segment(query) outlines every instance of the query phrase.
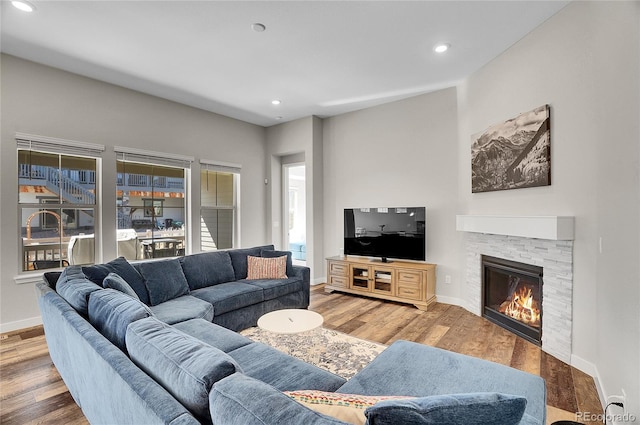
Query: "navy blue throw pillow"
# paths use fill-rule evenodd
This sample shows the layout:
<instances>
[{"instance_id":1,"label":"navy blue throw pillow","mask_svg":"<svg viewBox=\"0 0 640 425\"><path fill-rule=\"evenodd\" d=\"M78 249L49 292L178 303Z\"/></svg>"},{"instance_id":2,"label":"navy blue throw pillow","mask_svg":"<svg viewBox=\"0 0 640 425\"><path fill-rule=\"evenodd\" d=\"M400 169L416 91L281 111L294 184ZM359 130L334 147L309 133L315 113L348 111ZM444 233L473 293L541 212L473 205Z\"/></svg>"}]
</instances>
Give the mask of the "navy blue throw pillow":
<instances>
[{"instance_id":1,"label":"navy blue throw pillow","mask_svg":"<svg viewBox=\"0 0 640 425\"><path fill-rule=\"evenodd\" d=\"M190 289L179 260L177 259L137 263L141 273L144 278L150 301L150 305L154 306L190 293Z\"/></svg>"},{"instance_id":2,"label":"navy blue throw pillow","mask_svg":"<svg viewBox=\"0 0 640 425\"><path fill-rule=\"evenodd\" d=\"M149 305L149 295L147 291L143 277L138 272L123 256L104 264L98 264L90 266L83 266L82 271L88 279L97 284L103 287L103 282L109 273L116 273L128 283L138 296L143 303Z\"/></svg>"}]
</instances>

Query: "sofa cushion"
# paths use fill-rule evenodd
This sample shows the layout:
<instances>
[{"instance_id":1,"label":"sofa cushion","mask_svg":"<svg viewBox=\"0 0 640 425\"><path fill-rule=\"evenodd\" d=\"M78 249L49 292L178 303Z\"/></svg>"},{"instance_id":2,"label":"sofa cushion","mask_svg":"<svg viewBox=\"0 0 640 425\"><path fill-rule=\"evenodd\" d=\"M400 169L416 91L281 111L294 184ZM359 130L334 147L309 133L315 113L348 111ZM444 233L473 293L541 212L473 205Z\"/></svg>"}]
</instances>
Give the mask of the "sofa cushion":
<instances>
[{"instance_id":1,"label":"sofa cushion","mask_svg":"<svg viewBox=\"0 0 640 425\"><path fill-rule=\"evenodd\" d=\"M149 305L149 296L143 278L133 266L123 257L119 257L105 264L98 264L90 266L83 266L82 270L88 279L101 286L105 277L112 272L117 274L123 278L132 288L136 293L142 302Z\"/></svg>"},{"instance_id":2,"label":"sofa cushion","mask_svg":"<svg viewBox=\"0 0 640 425\"><path fill-rule=\"evenodd\" d=\"M213 304L216 316L251 305L264 301L263 290L259 287L240 282L228 282L192 291L191 295Z\"/></svg>"},{"instance_id":3,"label":"sofa cushion","mask_svg":"<svg viewBox=\"0 0 640 425\"><path fill-rule=\"evenodd\" d=\"M264 292L264 299L269 300L277 298L285 295L303 290L303 285L302 280L299 276L295 278L281 279L269 279L247 280L241 280L238 282L242 282L262 288Z\"/></svg>"},{"instance_id":4,"label":"sofa cushion","mask_svg":"<svg viewBox=\"0 0 640 425\"><path fill-rule=\"evenodd\" d=\"M499 425L514 425L519 424L524 412L527 402L524 397L494 393L474 393L470 394L461 394L441 395L409 399L382 401L365 410L369 425L393 425L401 423L420 425L442 424L453 425L482 425L486 424Z\"/></svg>"},{"instance_id":5,"label":"sofa cushion","mask_svg":"<svg viewBox=\"0 0 640 425\"><path fill-rule=\"evenodd\" d=\"M288 355L262 343L255 342L236 349L228 353L242 368L246 375L264 382L281 391L288 391L308 389L327 391L334 391L344 383L345 379L318 367Z\"/></svg>"},{"instance_id":6,"label":"sofa cushion","mask_svg":"<svg viewBox=\"0 0 640 425\"><path fill-rule=\"evenodd\" d=\"M286 263L286 273L288 277L292 277L293 273L292 252L288 251L282 251L267 249L261 249L261 256L267 258L271 258L285 256L285 254L287 258Z\"/></svg>"},{"instance_id":7,"label":"sofa cushion","mask_svg":"<svg viewBox=\"0 0 640 425\"><path fill-rule=\"evenodd\" d=\"M245 337L233 331L213 323L200 319L193 319L187 321L181 322L174 325L175 328L204 342L227 353L240 347L255 343L250 339Z\"/></svg>"},{"instance_id":8,"label":"sofa cushion","mask_svg":"<svg viewBox=\"0 0 640 425\"><path fill-rule=\"evenodd\" d=\"M200 341L154 318L150 317L133 323L129 327L126 334L126 344L132 361L159 383L199 419L205 423L210 423L208 396L213 384L223 378L241 370L234 360L223 352Z\"/></svg>"},{"instance_id":9,"label":"sofa cushion","mask_svg":"<svg viewBox=\"0 0 640 425\"><path fill-rule=\"evenodd\" d=\"M94 292L89 296L88 311L89 322L104 336L111 342L126 353L125 338L128 325L133 322L153 315L149 308L139 300L114 289L107 288L103 290Z\"/></svg>"},{"instance_id":10,"label":"sofa cushion","mask_svg":"<svg viewBox=\"0 0 640 425\"><path fill-rule=\"evenodd\" d=\"M312 390L285 391L284 393L294 400L313 410L338 419L342 420L351 424L365 425L367 419L365 415L365 409L372 406L381 401L393 399L395 400L405 398L401 396L368 396Z\"/></svg>"},{"instance_id":11,"label":"sofa cushion","mask_svg":"<svg viewBox=\"0 0 640 425\"><path fill-rule=\"evenodd\" d=\"M137 294L127 282L119 275L115 273L109 273L104 279L102 285L104 288L108 288L112 289L117 290L137 300L141 300Z\"/></svg>"},{"instance_id":12,"label":"sofa cushion","mask_svg":"<svg viewBox=\"0 0 640 425\"><path fill-rule=\"evenodd\" d=\"M191 290L197 289L221 283L235 281L235 275L230 255L228 251L215 251L190 255L180 258L185 277Z\"/></svg>"},{"instance_id":13,"label":"sofa cushion","mask_svg":"<svg viewBox=\"0 0 640 425\"><path fill-rule=\"evenodd\" d=\"M347 423L316 412L298 403L276 389L265 383L242 374L235 374L221 380L214 385L209 397L209 405L213 424L236 425L294 424L314 425L347 425Z\"/></svg>"},{"instance_id":14,"label":"sofa cushion","mask_svg":"<svg viewBox=\"0 0 640 425\"><path fill-rule=\"evenodd\" d=\"M173 324L196 318L200 318L208 321L212 321L214 316L214 308L210 303L189 295L184 295L177 298L167 301L155 306L151 306L150 309L157 319L168 324Z\"/></svg>"},{"instance_id":15,"label":"sofa cushion","mask_svg":"<svg viewBox=\"0 0 640 425\"><path fill-rule=\"evenodd\" d=\"M167 260L137 263L137 265L144 280L149 296L150 305L154 306L189 293L189 287L178 258Z\"/></svg>"},{"instance_id":16,"label":"sofa cushion","mask_svg":"<svg viewBox=\"0 0 640 425\"><path fill-rule=\"evenodd\" d=\"M56 292L63 298L77 311L81 314L86 317L88 313L88 300L91 293L102 289L103 288L87 279L83 273L81 266L68 266L63 271L60 276L56 285Z\"/></svg>"},{"instance_id":17,"label":"sofa cushion","mask_svg":"<svg viewBox=\"0 0 640 425\"><path fill-rule=\"evenodd\" d=\"M272 258L248 256L247 259L248 265L247 280L262 279L287 279L286 270L286 256L276 257Z\"/></svg>"},{"instance_id":18,"label":"sofa cushion","mask_svg":"<svg viewBox=\"0 0 640 425\"><path fill-rule=\"evenodd\" d=\"M251 248L237 249L230 250L228 251L231 258L234 270L236 280L246 279L247 275L247 255L260 256L262 249L273 250L275 246L271 245L266 246L260 246Z\"/></svg>"}]
</instances>

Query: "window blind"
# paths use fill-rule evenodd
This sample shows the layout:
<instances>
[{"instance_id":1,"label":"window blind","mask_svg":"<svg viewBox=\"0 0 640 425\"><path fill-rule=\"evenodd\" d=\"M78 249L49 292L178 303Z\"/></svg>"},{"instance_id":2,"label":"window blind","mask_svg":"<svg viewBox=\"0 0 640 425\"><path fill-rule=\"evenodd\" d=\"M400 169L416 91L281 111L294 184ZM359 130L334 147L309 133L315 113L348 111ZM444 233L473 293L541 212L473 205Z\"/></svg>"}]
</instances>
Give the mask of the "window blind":
<instances>
[{"instance_id":1,"label":"window blind","mask_svg":"<svg viewBox=\"0 0 640 425\"><path fill-rule=\"evenodd\" d=\"M29 150L59 154L66 154L91 157L101 157L102 153L105 149L104 145L90 143L49 137L43 136L20 133L16 133L15 137L18 150Z\"/></svg>"},{"instance_id":2,"label":"window blind","mask_svg":"<svg viewBox=\"0 0 640 425\"><path fill-rule=\"evenodd\" d=\"M162 166L182 168L189 169L194 159L193 157L166 153L142 150L131 148L115 146L114 149L117 160Z\"/></svg>"},{"instance_id":3,"label":"window blind","mask_svg":"<svg viewBox=\"0 0 640 425\"><path fill-rule=\"evenodd\" d=\"M219 172L236 174L240 174L242 166L238 164L219 162L216 161L200 160L201 171L212 171Z\"/></svg>"}]
</instances>

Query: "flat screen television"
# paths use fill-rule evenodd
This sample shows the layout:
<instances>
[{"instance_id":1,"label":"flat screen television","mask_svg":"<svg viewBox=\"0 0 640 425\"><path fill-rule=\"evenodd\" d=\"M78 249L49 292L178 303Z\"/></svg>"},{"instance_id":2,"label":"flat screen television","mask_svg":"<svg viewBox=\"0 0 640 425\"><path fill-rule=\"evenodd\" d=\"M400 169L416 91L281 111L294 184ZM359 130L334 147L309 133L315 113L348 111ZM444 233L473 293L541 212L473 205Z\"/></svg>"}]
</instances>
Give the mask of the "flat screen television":
<instances>
[{"instance_id":1,"label":"flat screen television","mask_svg":"<svg viewBox=\"0 0 640 425\"><path fill-rule=\"evenodd\" d=\"M374 208L350 208L344 210L344 254L381 258L382 262L387 262L391 259L400 259L425 261L426 257L426 207L378 207Z\"/></svg>"}]
</instances>

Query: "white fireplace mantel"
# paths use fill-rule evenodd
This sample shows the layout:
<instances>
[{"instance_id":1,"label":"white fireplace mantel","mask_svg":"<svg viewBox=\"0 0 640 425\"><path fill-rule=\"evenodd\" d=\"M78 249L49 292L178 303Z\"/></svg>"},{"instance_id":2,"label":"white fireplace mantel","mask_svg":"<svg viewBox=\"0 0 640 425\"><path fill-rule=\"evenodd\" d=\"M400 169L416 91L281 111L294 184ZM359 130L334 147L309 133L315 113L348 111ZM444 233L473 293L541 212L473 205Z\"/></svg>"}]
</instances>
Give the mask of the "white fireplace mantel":
<instances>
[{"instance_id":1,"label":"white fireplace mantel","mask_svg":"<svg viewBox=\"0 0 640 425\"><path fill-rule=\"evenodd\" d=\"M467 232L481 233L522 237L529 238L553 240L574 240L574 216L499 216L477 215L456 215L456 230Z\"/></svg>"}]
</instances>

